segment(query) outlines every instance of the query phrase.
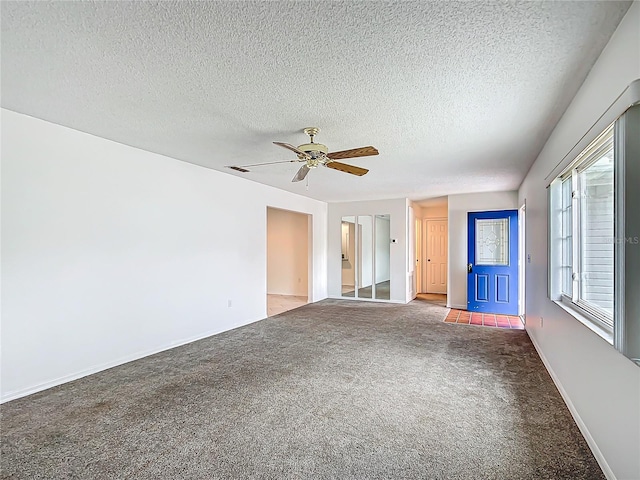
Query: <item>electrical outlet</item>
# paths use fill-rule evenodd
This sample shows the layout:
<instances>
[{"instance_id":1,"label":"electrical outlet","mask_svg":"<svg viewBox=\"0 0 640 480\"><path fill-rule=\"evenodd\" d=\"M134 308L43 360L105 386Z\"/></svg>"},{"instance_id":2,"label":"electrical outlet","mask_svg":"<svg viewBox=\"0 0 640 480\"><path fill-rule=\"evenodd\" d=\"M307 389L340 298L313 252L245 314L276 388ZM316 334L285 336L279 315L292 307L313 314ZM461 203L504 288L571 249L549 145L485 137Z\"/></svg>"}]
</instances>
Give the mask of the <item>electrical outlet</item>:
<instances>
[{"instance_id":1,"label":"electrical outlet","mask_svg":"<svg viewBox=\"0 0 640 480\"><path fill-rule=\"evenodd\" d=\"M540 326L542 329L544 321L543 317L540 317Z\"/></svg>"},{"instance_id":2,"label":"electrical outlet","mask_svg":"<svg viewBox=\"0 0 640 480\"><path fill-rule=\"evenodd\" d=\"M227 305L229 308L232 307L232 301L230 298L227 303L229 304Z\"/></svg>"},{"instance_id":3,"label":"electrical outlet","mask_svg":"<svg viewBox=\"0 0 640 480\"><path fill-rule=\"evenodd\" d=\"M529 263L530 265L531 261L531 254L527 254L527 263Z\"/></svg>"}]
</instances>

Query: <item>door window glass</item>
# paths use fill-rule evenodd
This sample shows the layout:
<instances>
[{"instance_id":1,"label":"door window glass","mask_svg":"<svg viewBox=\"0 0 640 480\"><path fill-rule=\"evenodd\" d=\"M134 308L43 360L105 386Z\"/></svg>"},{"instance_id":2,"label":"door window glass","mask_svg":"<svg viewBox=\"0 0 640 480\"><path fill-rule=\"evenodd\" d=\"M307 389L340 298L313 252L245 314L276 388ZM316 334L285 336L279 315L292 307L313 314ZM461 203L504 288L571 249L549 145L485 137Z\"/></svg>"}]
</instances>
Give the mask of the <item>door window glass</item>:
<instances>
[{"instance_id":1,"label":"door window glass","mask_svg":"<svg viewBox=\"0 0 640 480\"><path fill-rule=\"evenodd\" d=\"M476 265L505 266L509 265L509 218L502 218L500 219L476 219L475 229L476 227Z\"/></svg>"}]
</instances>

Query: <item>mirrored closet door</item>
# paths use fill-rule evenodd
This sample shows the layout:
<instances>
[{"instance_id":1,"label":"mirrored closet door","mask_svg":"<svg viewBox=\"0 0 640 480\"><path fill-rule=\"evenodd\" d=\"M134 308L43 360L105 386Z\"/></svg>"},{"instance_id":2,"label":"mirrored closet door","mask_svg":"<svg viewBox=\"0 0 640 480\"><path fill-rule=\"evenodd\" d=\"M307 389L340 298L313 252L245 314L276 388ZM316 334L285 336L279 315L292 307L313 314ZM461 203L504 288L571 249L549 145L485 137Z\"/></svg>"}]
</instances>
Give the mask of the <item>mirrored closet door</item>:
<instances>
[{"instance_id":1,"label":"mirrored closet door","mask_svg":"<svg viewBox=\"0 0 640 480\"><path fill-rule=\"evenodd\" d=\"M341 293L343 297L352 298L384 300L390 300L390 215L381 215L347 216L342 217L341 231L342 259L342 289Z\"/></svg>"}]
</instances>

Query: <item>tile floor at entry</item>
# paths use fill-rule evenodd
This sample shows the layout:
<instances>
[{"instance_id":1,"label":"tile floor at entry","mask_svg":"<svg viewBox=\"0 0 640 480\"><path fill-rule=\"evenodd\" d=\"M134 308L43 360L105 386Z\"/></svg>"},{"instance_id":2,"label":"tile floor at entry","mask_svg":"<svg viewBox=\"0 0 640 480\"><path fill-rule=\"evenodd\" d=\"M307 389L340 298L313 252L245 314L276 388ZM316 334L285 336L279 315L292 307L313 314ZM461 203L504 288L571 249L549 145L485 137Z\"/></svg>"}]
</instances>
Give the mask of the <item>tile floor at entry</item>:
<instances>
[{"instance_id":1,"label":"tile floor at entry","mask_svg":"<svg viewBox=\"0 0 640 480\"><path fill-rule=\"evenodd\" d=\"M514 316L494 314L489 314L474 312L470 312L462 310L451 309L444 322L449 323L464 324L511 329L524 329L524 326L519 316Z\"/></svg>"},{"instance_id":2,"label":"tile floor at entry","mask_svg":"<svg viewBox=\"0 0 640 480\"><path fill-rule=\"evenodd\" d=\"M269 317L288 311L306 304L308 303L308 296L297 296L285 295L267 294L267 313Z\"/></svg>"}]
</instances>

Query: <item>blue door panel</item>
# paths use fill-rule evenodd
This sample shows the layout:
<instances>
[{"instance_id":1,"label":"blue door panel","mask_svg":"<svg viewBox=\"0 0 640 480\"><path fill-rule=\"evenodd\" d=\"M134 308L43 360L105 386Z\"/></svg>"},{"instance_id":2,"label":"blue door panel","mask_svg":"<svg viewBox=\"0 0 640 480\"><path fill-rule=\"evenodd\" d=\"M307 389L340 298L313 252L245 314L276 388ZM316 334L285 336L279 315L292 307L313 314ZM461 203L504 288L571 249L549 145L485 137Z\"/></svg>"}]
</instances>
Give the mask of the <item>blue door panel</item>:
<instances>
[{"instance_id":1,"label":"blue door panel","mask_svg":"<svg viewBox=\"0 0 640 480\"><path fill-rule=\"evenodd\" d=\"M475 298L477 302L489 302L489 279L487 275L481 274L476 276L476 285Z\"/></svg>"},{"instance_id":2,"label":"blue door panel","mask_svg":"<svg viewBox=\"0 0 640 480\"><path fill-rule=\"evenodd\" d=\"M502 211L472 212L468 213L468 277L467 288L468 310L489 313L518 315L518 210L504 210ZM493 235L490 228L489 235L485 234L480 238L488 241L481 241L480 249L501 248L502 254L497 256L495 262L486 261L485 264L476 264L476 259L487 258L485 250L485 257L481 257L476 250L476 220L505 220L502 225L508 232L508 249ZM479 222L486 226L486 222Z\"/></svg>"},{"instance_id":3,"label":"blue door panel","mask_svg":"<svg viewBox=\"0 0 640 480\"><path fill-rule=\"evenodd\" d=\"M502 274L496 274L496 297L495 299L496 303L509 303L509 276Z\"/></svg>"}]
</instances>

